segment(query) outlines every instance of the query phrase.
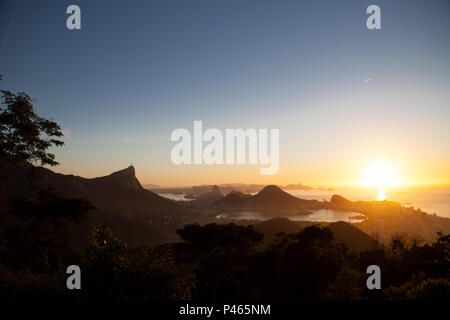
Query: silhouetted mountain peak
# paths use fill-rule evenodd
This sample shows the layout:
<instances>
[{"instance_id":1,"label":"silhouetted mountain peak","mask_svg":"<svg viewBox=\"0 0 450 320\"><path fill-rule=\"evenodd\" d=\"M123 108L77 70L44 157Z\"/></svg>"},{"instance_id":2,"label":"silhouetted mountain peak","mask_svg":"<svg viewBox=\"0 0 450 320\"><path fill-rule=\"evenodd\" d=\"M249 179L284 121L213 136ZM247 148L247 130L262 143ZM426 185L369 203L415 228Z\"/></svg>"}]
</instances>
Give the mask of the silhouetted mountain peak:
<instances>
[{"instance_id":1,"label":"silhouetted mountain peak","mask_svg":"<svg viewBox=\"0 0 450 320\"><path fill-rule=\"evenodd\" d=\"M29 177L33 168L32 187L44 190L54 190L64 196L78 198L83 198L92 202L99 212L103 214L107 212L106 219L112 214L113 220L117 213L121 216L134 217L145 217L149 218L166 215L181 215L187 213L174 202L143 188L135 175L135 168L131 166L105 176L90 179L71 175L63 175L41 167L34 167L22 165L15 170L11 171L14 175L8 186L10 197L17 195L33 196L37 192L30 187L30 182Z\"/></svg>"},{"instance_id":2,"label":"silhouetted mountain peak","mask_svg":"<svg viewBox=\"0 0 450 320\"><path fill-rule=\"evenodd\" d=\"M277 186L275 185L269 185L265 187L258 193L258 194L253 197L256 199L262 199L274 201L283 201L295 199L295 200L299 200L300 199L294 197Z\"/></svg>"},{"instance_id":3,"label":"silhouetted mountain peak","mask_svg":"<svg viewBox=\"0 0 450 320\"><path fill-rule=\"evenodd\" d=\"M346 206L351 205L351 201L347 200L347 199L339 195L336 194L332 196L330 202L332 205L339 206Z\"/></svg>"},{"instance_id":4,"label":"silhouetted mountain peak","mask_svg":"<svg viewBox=\"0 0 450 320\"><path fill-rule=\"evenodd\" d=\"M275 185L269 185L265 187L258 193L258 195L275 194L287 194L282 189Z\"/></svg>"},{"instance_id":5,"label":"silhouetted mountain peak","mask_svg":"<svg viewBox=\"0 0 450 320\"><path fill-rule=\"evenodd\" d=\"M269 208L279 210L287 210L291 212L301 213L305 213L306 209L311 209L319 205L319 202L315 200L306 200L298 198L284 191L279 187L275 185L268 185L261 190L258 194L252 197L251 201L255 206Z\"/></svg>"},{"instance_id":6,"label":"silhouetted mountain peak","mask_svg":"<svg viewBox=\"0 0 450 320\"><path fill-rule=\"evenodd\" d=\"M336 226L342 228L346 228L351 226L351 225L341 220L340 221L334 222L329 225L331 225Z\"/></svg>"},{"instance_id":7,"label":"silhouetted mountain peak","mask_svg":"<svg viewBox=\"0 0 450 320\"><path fill-rule=\"evenodd\" d=\"M108 182L131 188L136 190L141 189L142 189L142 187L135 175L135 169L133 166L129 166L129 167L113 173L107 176L93 179L96 180L101 180L108 181Z\"/></svg>"},{"instance_id":8,"label":"silhouetted mountain peak","mask_svg":"<svg viewBox=\"0 0 450 320\"><path fill-rule=\"evenodd\" d=\"M113 173L109 175L112 176L116 176L129 177L134 178L135 176L135 170L134 166L131 165L127 168L123 169Z\"/></svg>"}]
</instances>

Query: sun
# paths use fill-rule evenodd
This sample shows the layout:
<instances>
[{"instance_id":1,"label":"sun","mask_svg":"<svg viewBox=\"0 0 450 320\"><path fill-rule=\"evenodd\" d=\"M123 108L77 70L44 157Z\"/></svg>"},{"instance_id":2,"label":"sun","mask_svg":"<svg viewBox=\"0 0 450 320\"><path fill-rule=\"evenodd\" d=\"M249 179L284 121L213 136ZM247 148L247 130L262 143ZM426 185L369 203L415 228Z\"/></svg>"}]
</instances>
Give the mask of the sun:
<instances>
[{"instance_id":1,"label":"sun","mask_svg":"<svg viewBox=\"0 0 450 320\"><path fill-rule=\"evenodd\" d=\"M384 161L378 161L371 164L365 171L364 177L362 183L367 186L381 188L393 186L399 184L399 180L397 176L396 172L392 164Z\"/></svg>"}]
</instances>

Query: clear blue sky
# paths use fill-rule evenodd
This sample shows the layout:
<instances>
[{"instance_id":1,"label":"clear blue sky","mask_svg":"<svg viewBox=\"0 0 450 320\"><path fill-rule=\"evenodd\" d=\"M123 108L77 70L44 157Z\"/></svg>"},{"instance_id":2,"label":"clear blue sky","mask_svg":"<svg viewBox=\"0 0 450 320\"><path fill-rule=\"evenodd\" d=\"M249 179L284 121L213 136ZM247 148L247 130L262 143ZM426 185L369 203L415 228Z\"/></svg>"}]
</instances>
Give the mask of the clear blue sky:
<instances>
[{"instance_id":1,"label":"clear blue sky","mask_svg":"<svg viewBox=\"0 0 450 320\"><path fill-rule=\"evenodd\" d=\"M143 183L178 184L236 181L262 182L258 166L243 170L227 168L202 168L174 167L170 161L170 132L181 127L192 129L193 120L203 120L205 127L228 128L281 128L280 173L273 182L303 182L325 184L345 180L338 172L348 173L348 167L363 167L370 157L385 156L401 167L407 158L418 160L404 175L410 175L412 180L450 178L450 129L450 1L375 1L356 0L340 1L191 0L127 1L1 1L0 5L0 73L4 75L0 88L27 92L36 99L36 108L39 114L56 120L71 135L66 138L66 146L56 153L61 165L57 170L92 177L122 168L133 162ZM82 30L72 31L66 29L66 7L71 4L80 5L82 13ZM382 9L382 29L374 31L366 29L366 7L377 3ZM440 169L434 173L420 170L426 166Z\"/></svg>"}]
</instances>

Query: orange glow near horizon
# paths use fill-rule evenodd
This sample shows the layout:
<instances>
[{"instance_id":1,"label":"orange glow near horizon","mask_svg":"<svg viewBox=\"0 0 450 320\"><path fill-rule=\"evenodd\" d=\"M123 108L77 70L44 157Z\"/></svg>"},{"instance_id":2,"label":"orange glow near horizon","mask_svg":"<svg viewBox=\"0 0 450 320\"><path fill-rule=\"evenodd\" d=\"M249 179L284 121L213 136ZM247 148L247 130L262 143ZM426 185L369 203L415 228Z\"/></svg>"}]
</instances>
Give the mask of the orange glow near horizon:
<instances>
[{"instance_id":1,"label":"orange glow near horizon","mask_svg":"<svg viewBox=\"0 0 450 320\"><path fill-rule=\"evenodd\" d=\"M378 161L371 164L365 171L364 178L362 182L363 185L373 187L377 187L381 189L385 187L397 186L397 185L401 184L400 180L397 176L396 170L391 163L383 161Z\"/></svg>"},{"instance_id":2,"label":"orange glow near horizon","mask_svg":"<svg viewBox=\"0 0 450 320\"><path fill-rule=\"evenodd\" d=\"M282 157L287 152L281 153L279 174L271 176L263 176L259 174L260 165L246 165L176 166L169 162L163 157L133 157L132 161L136 171L136 176L142 184L152 184L164 187L189 186L207 184L245 183L286 185L298 183L315 188L334 188L345 187L351 188L378 189L383 186L388 194L394 189L402 192L404 188L425 187L450 187L450 175L447 157L431 157L426 154L421 158L409 153L399 154L393 150L389 149L377 152L361 148L359 152L353 152L353 149L344 154L337 153L332 157L326 156L329 151L303 155L294 153L292 157ZM111 155L105 160L105 155L76 158L70 157L65 154L56 154L61 165L50 169L63 174L73 174L87 178L91 178L107 175L130 166L130 153L123 152L117 155Z\"/></svg>"}]
</instances>

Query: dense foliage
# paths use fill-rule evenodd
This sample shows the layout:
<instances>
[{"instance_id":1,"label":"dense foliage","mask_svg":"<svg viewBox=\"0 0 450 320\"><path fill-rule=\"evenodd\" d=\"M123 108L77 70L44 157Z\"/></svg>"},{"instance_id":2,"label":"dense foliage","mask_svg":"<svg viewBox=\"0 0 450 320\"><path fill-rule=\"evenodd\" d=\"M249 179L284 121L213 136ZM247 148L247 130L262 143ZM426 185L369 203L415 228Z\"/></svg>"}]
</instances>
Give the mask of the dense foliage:
<instances>
[{"instance_id":1,"label":"dense foliage","mask_svg":"<svg viewBox=\"0 0 450 320\"><path fill-rule=\"evenodd\" d=\"M205 226L189 225L178 232L185 241L153 247L136 244L131 245L122 240L107 227L101 225L92 227L87 248L80 254L74 255L67 238L54 235L45 246L41 239L50 231L39 228L34 230L31 242L37 240L36 247L24 240L31 232L2 232L2 254L0 258L0 296L7 298L24 296L89 299L149 299L153 300L184 299L196 299L217 300L242 298L247 299L433 299L450 297L449 268L450 236L442 236L433 244L407 246L397 249L393 247L363 252L359 254L349 252L344 245L334 245L332 233L329 229L317 226L308 227L296 234L286 235L280 234L270 247L262 251L254 250L263 236L249 227L211 224ZM77 262L83 271L82 290L69 291L65 286L64 266L69 265L69 260ZM368 290L366 286L366 267L372 264L380 265L382 272L382 290ZM204 236L211 235L211 241Z\"/></svg>"}]
</instances>

